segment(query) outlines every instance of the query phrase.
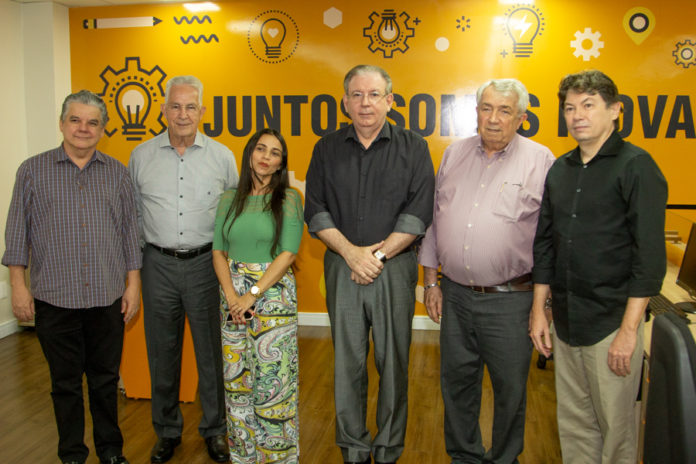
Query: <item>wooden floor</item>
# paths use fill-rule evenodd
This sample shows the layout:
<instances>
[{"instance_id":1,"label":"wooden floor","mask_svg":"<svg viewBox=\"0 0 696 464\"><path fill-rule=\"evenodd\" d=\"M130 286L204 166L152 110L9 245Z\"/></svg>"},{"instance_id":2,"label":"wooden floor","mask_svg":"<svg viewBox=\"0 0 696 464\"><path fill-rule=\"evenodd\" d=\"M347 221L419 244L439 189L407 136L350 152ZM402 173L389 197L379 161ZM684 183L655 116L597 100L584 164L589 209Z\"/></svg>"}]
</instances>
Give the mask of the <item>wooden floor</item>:
<instances>
[{"instance_id":1,"label":"wooden floor","mask_svg":"<svg viewBox=\"0 0 696 464\"><path fill-rule=\"evenodd\" d=\"M34 331L25 331L0 339L0 464L57 463L57 436L51 401L48 370ZM300 433L301 463L306 464L342 463L341 455L334 443L333 376L332 372L333 356L329 329L325 327L301 327L299 331L300 357ZM409 392L409 415L406 446L399 464L444 464L450 462L444 448L443 433L443 407L439 384L439 354L438 331L414 331L411 352ZM555 414L555 397L553 379L553 362L549 362L545 370L537 370L535 353L529 375L525 450L519 459L522 464L560 463L560 455ZM132 464L149 463L149 454L156 438L151 426L149 401L123 398L119 400L120 421L125 441L124 453ZM206 454L204 443L196 431L201 412L197 403L182 405L185 424L184 435L171 463L192 464L213 463ZM492 420L492 397L490 383L486 375L484 382L481 422L484 445L489 446ZM376 404L377 374L371 361L368 413L370 431L375 432L374 416ZM92 443L91 423L87 417L86 442L90 448L89 464L98 463Z\"/></svg>"}]
</instances>

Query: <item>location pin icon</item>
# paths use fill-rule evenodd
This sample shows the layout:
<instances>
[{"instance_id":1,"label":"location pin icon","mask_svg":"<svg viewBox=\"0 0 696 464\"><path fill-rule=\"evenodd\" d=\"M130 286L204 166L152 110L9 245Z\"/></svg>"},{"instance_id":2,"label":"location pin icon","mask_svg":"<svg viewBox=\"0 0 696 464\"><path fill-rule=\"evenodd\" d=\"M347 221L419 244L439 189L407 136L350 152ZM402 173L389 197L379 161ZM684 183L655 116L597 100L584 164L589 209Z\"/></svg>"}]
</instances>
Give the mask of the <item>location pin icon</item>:
<instances>
[{"instance_id":1,"label":"location pin icon","mask_svg":"<svg viewBox=\"0 0 696 464\"><path fill-rule=\"evenodd\" d=\"M649 9L644 7L634 7L626 12L623 19L623 26L628 36L637 44L641 44L651 33L655 26L655 17Z\"/></svg>"}]
</instances>

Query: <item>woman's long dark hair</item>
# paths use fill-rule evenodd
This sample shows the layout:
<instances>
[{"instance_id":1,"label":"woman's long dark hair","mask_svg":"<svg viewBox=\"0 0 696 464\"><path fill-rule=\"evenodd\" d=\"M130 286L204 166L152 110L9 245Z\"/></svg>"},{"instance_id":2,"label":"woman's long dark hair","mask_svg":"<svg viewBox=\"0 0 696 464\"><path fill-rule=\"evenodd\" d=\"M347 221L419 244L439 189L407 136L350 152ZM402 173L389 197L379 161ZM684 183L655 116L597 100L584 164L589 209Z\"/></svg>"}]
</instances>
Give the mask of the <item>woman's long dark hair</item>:
<instances>
[{"instance_id":1,"label":"woman's long dark hair","mask_svg":"<svg viewBox=\"0 0 696 464\"><path fill-rule=\"evenodd\" d=\"M285 192L289 185L287 170L287 145L282 135L277 131L271 128L264 128L251 136L244 149L241 165L240 177L236 194L226 216L225 223L232 217L227 228L228 233L233 223L242 213L253 188L253 178L255 174L251 168L251 161L254 150L261 136L268 134L273 136L280 142L282 149L282 159L280 169L272 174L268 187L271 194L264 205L264 210L270 210L275 224L275 228L271 250L271 257L276 258L283 222L283 203L285 199Z\"/></svg>"}]
</instances>

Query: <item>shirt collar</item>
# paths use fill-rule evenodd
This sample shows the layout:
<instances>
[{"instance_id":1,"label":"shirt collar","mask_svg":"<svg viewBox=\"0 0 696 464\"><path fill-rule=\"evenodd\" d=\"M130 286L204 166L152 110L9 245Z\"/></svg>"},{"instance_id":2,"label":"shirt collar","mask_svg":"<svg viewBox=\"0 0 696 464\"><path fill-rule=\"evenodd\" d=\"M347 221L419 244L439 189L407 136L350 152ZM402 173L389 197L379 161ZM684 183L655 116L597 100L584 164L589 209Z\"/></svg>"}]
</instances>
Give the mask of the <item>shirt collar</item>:
<instances>
[{"instance_id":1,"label":"shirt collar","mask_svg":"<svg viewBox=\"0 0 696 464\"><path fill-rule=\"evenodd\" d=\"M174 148L170 142L168 128L163 134L163 136L160 141L160 148ZM195 138L192 146L203 147L205 146L205 141L200 131L197 129Z\"/></svg>"},{"instance_id":2,"label":"shirt collar","mask_svg":"<svg viewBox=\"0 0 696 464\"><path fill-rule=\"evenodd\" d=\"M372 143L373 144L383 138L390 140L392 133L392 129L391 124L386 120L380 131L375 139ZM359 143L360 143L355 128L353 124L351 124L345 136L345 140L352 139Z\"/></svg>"},{"instance_id":3,"label":"shirt collar","mask_svg":"<svg viewBox=\"0 0 696 464\"><path fill-rule=\"evenodd\" d=\"M598 152L590 161L590 163L598 158L606 157L617 156L624 143L624 141L616 130L614 130L608 139L604 143ZM570 160L578 164L583 164L580 152L579 145L569 154L569 160Z\"/></svg>"},{"instance_id":4,"label":"shirt collar","mask_svg":"<svg viewBox=\"0 0 696 464\"><path fill-rule=\"evenodd\" d=\"M517 147L519 143L519 137L522 137L518 134L516 132L512 139L501 151L495 152L493 157L504 158L515 152ZM487 157L487 154L482 144L482 140L480 135L477 135L478 139L478 151L480 155Z\"/></svg>"},{"instance_id":5,"label":"shirt collar","mask_svg":"<svg viewBox=\"0 0 696 464\"><path fill-rule=\"evenodd\" d=\"M67 161L72 162L64 148L63 142L61 144L56 152L55 159L56 163L61 162L65 162ZM95 149L95 152L85 166L89 165L93 161L98 161L105 164L105 155L98 150Z\"/></svg>"}]
</instances>

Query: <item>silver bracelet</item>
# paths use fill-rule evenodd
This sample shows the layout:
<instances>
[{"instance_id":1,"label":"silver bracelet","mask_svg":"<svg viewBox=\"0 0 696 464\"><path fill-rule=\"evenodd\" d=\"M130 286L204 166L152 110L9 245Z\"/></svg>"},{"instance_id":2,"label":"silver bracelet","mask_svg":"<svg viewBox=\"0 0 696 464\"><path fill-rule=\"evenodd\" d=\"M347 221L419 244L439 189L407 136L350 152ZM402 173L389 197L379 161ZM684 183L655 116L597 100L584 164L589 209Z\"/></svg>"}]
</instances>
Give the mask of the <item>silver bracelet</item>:
<instances>
[{"instance_id":1,"label":"silver bracelet","mask_svg":"<svg viewBox=\"0 0 696 464\"><path fill-rule=\"evenodd\" d=\"M439 283L437 282L433 283L427 285L424 285L424 290L438 286L439 286Z\"/></svg>"}]
</instances>

